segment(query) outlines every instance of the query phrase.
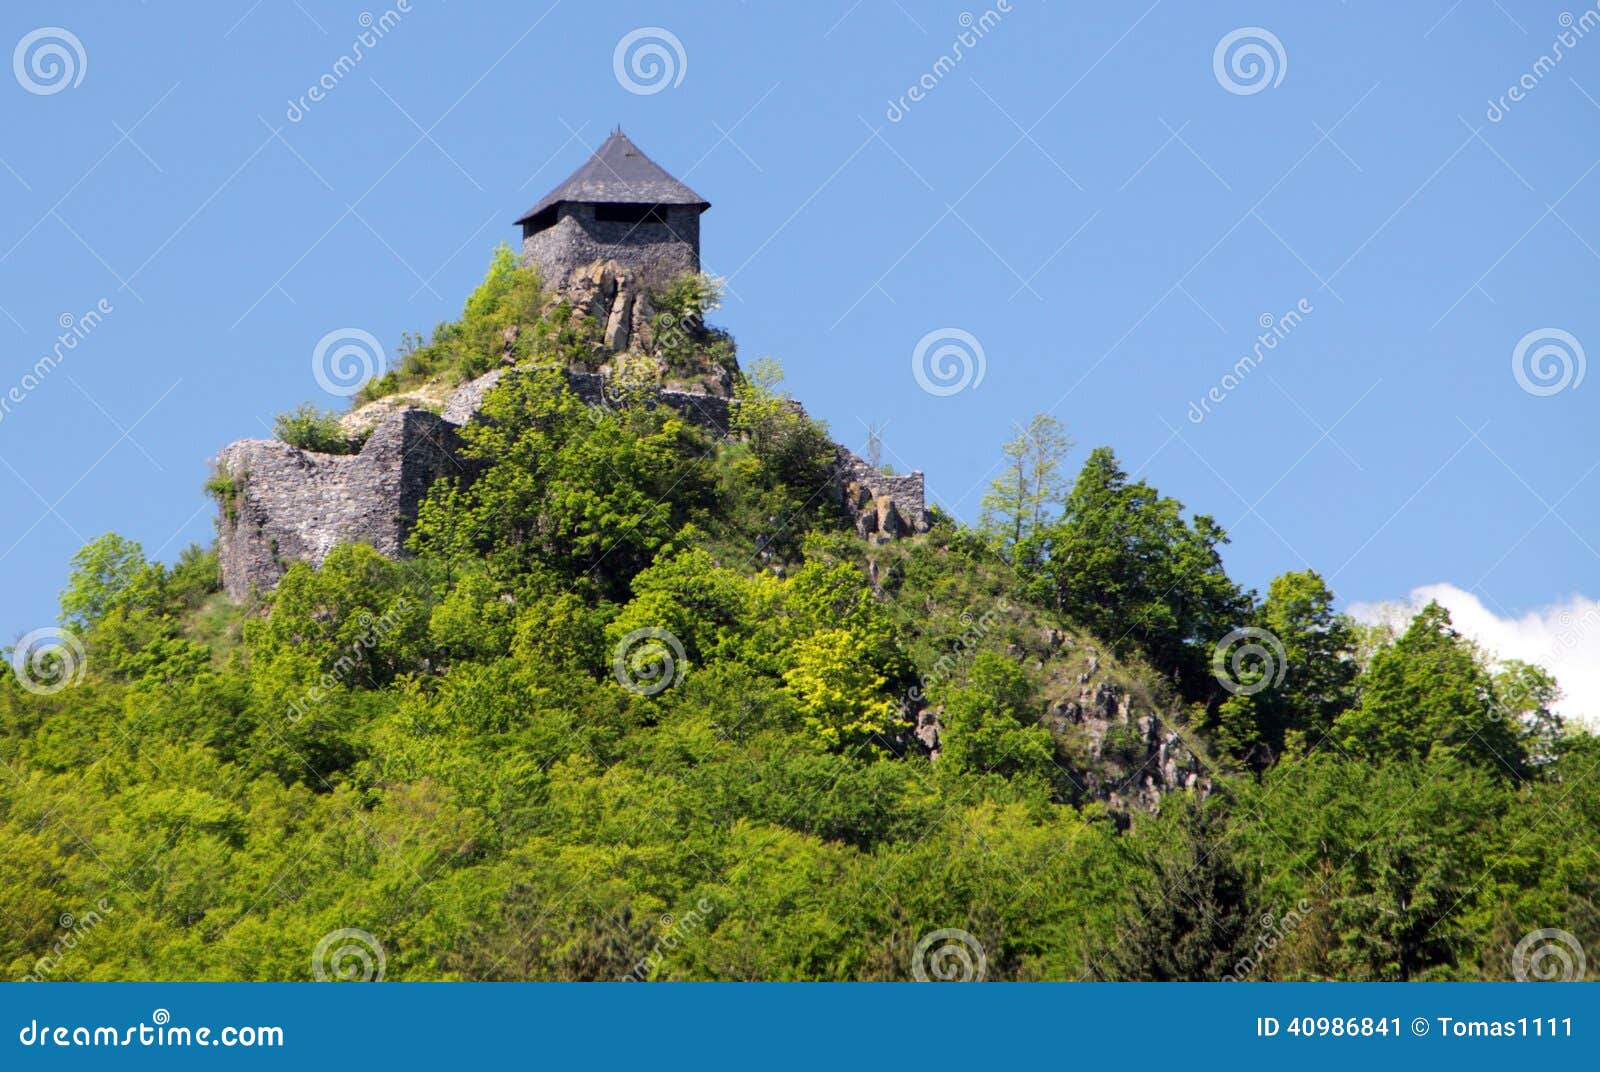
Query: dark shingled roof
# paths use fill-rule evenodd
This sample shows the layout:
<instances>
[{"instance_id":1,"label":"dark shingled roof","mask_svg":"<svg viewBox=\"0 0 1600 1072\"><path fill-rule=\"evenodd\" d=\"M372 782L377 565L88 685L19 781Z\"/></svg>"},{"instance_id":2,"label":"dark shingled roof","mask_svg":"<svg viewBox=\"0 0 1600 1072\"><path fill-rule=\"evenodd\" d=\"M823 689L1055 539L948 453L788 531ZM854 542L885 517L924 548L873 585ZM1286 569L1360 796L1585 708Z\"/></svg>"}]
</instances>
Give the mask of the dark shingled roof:
<instances>
[{"instance_id":1,"label":"dark shingled roof","mask_svg":"<svg viewBox=\"0 0 1600 1072\"><path fill-rule=\"evenodd\" d=\"M590 159L516 221L519 225L546 209L563 202L691 205L703 210L710 207L706 201L647 157L619 128L611 134Z\"/></svg>"}]
</instances>

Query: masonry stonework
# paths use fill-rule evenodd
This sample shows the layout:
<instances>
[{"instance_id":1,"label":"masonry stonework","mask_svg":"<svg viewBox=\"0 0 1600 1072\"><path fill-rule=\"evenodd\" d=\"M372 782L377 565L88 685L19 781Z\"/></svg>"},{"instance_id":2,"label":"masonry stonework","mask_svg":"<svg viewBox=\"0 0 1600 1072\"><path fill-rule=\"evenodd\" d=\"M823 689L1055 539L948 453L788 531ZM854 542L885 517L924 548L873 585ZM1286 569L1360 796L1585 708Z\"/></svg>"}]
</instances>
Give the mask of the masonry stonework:
<instances>
[{"instance_id":1,"label":"masonry stonework","mask_svg":"<svg viewBox=\"0 0 1600 1072\"><path fill-rule=\"evenodd\" d=\"M597 205L575 203L561 205L557 210L557 222L525 237L522 248L523 261L540 267L544 280L553 284L567 279L578 269L595 261L618 260L631 267L639 284L648 291L659 288L680 275L700 272L700 229L698 208L676 205L662 206L663 222L626 223L597 220Z\"/></svg>"}]
</instances>

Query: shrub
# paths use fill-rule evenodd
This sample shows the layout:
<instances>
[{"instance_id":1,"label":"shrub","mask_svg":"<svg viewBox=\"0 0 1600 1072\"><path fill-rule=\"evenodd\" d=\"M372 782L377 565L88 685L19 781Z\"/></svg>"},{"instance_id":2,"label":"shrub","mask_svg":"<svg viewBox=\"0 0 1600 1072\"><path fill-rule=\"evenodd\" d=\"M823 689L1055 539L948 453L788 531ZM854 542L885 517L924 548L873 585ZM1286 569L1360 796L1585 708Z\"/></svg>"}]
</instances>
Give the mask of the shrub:
<instances>
[{"instance_id":1,"label":"shrub","mask_svg":"<svg viewBox=\"0 0 1600 1072\"><path fill-rule=\"evenodd\" d=\"M360 448L360 441L346 434L341 427L338 416L333 412L320 410L308 402L276 417L273 431L279 439L299 449L326 454L352 454Z\"/></svg>"}]
</instances>

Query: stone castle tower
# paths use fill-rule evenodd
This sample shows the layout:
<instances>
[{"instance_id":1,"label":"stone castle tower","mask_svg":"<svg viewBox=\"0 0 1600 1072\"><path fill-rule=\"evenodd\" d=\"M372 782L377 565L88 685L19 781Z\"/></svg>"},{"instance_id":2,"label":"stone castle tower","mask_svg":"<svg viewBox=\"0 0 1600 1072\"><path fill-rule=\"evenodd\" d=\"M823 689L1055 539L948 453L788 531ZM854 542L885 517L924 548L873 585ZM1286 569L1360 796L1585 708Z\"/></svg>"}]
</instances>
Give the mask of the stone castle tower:
<instances>
[{"instance_id":1,"label":"stone castle tower","mask_svg":"<svg viewBox=\"0 0 1600 1072\"><path fill-rule=\"evenodd\" d=\"M613 132L588 161L516 221L523 228L523 260L540 267L547 285L561 286L577 269L596 262L615 261L633 273L643 288L654 288L681 274L700 271L700 215L710 204L646 156L620 129Z\"/></svg>"},{"instance_id":2,"label":"stone castle tower","mask_svg":"<svg viewBox=\"0 0 1600 1072\"><path fill-rule=\"evenodd\" d=\"M273 439L245 439L230 444L217 454L214 487L219 500L219 554L225 591L236 601L273 590L293 561L319 564L336 545L365 542L386 556L401 557L427 491L441 476L467 481L477 478L477 464L462 454L458 430L476 419L485 396L509 369L501 366L440 396L408 392L373 401L344 416L344 431L367 436L356 454L320 454ZM602 325L604 346L615 353L647 344L652 327L650 291L700 267L699 216L710 204L649 159L618 129L578 170L517 221L523 227L523 259L541 269L547 289ZM888 475L842 446L836 446L829 489L863 538L880 539L928 531L922 472ZM703 384L664 384L640 404L665 405L719 437L730 434L734 401ZM569 388L589 405L616 405L607 388L608 371L565 370Z\"/></svg>"}]
</instances>

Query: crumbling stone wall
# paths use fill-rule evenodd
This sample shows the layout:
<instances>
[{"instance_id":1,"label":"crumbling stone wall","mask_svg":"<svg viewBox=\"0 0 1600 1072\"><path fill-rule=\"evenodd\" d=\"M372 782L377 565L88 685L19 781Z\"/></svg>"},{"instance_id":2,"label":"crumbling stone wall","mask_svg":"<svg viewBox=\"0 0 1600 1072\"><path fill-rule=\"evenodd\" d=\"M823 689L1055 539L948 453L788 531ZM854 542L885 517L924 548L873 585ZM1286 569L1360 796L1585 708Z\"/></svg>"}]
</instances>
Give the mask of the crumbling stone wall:
<instances>
[{"instance_id":1,"label":"crumbling stone wall","mask_svg":"<svg viewBox=\"0 0 1600 1072\"><path fill-rule=\"evenodd\" d=\"M294 560L318 564L340 543L367 542L384 555L399 557L427 490L438 477L466 472L458 456L460 440L453 425L433 413L410 407L382 419L357 455L339 456L304 451L277 440L247 439L228 445L216 458L217 471L231 486L219 522L219 554L225 591L235 600L247 599L252 590L271 591Z\"/></svg>"},{"instance_id":2,"label":"crumbling stone wall","mask_svg":"<svg viewBox=\"0 0 1600 1072\"><path fill-rule=\"evenodd\" d=\"M859 534L868 539L892 538L929 531L931 520L925 504L925 480L921 470L905 474L884 474L843 446L838 446L835 467L835 485L844 504L851 513Z\"/></svg>"},{"instance_id":3,"label":"crumbling stone wall","mask_svg":"<svg viewBox=\"0 0 1600 1072\"><path fill-rule=\"evenodd\" d=\"M250 439L230 444L217 456L217 470L234 486L219 520L219 547L225 591L234 599L246 599L252 590L271 591L294 560L318 564L340 543L365 542L387 556L400 556L429 486L441 476L473 477L457 429L476 417L487 394L509 370L499 368L460 387L447 399L441 416L413 406L383 415L359 454L344 456L311 453L276 440ZM864 539L885 539L923 532L929 528L922 474L884 475L843 446L837 446L832 490ZM734 400L720 395L668 388L654 391L645 403L670 406L690 422L722 437L731 431ZM608 388L608 374L566 370L568 387L590 406L617 406L622 395Z\"/></svg>"}]
</instances>

